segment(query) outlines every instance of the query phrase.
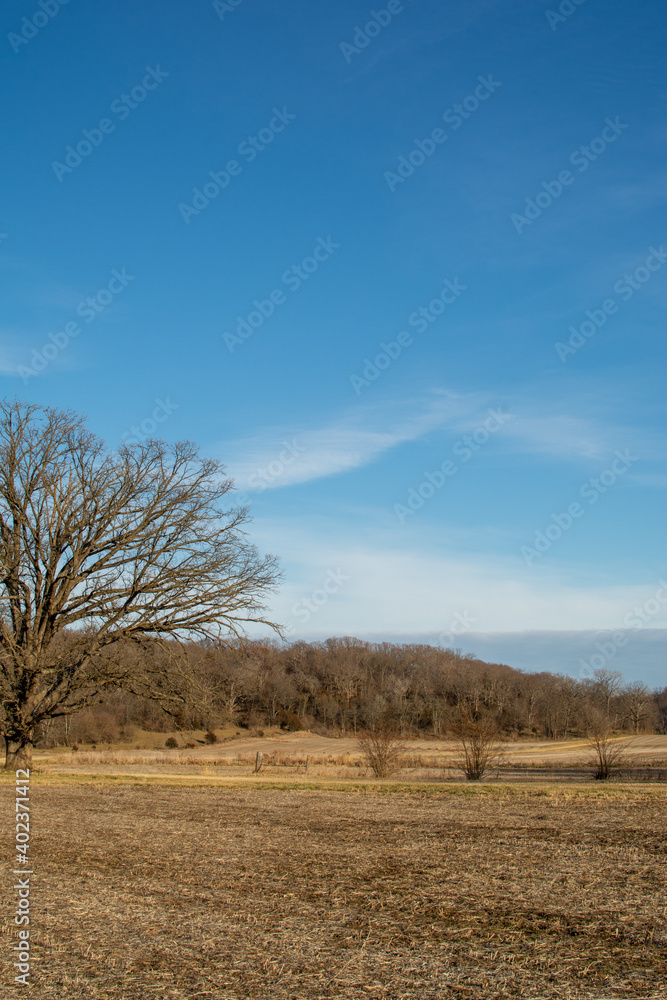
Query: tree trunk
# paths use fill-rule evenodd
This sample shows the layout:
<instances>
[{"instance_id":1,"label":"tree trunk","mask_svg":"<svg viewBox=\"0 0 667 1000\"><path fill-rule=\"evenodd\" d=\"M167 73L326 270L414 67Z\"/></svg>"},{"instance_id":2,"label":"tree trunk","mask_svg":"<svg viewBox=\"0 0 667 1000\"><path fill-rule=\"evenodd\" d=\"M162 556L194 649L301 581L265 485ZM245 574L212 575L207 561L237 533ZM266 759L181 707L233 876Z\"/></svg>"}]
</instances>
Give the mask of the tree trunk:
<instances>
[{"instance_id":1,"label":"tree trunk","mask_svg":"<svg viewBox=\"0 0 667 1000\"><path fill-rule=\"evenodd\" d=\"M18 769L25 769L30 768L32 761L32 744L24 744L5 738L6 746L6 754L4 768L5 771L15 772Z\"/></svg>"}]
</instances>

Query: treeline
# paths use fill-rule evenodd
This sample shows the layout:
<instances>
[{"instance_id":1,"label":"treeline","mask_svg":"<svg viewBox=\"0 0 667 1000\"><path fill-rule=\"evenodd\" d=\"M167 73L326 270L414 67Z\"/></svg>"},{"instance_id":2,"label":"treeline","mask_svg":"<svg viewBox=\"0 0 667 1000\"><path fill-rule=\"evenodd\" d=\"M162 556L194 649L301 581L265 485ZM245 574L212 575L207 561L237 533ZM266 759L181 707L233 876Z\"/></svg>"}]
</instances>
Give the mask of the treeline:
<instances>
[{"instance_id":1,"label":"treeline","mask_svg":"<svg viewBox=\"0 0 667 1000\"><path fill-rule=\"evenodd\" d=\"M380 721L390 720L402 736L447 736L464 707L473 717L492 717L503 736L531 736L551 739L582 735L603 718L615 729L633 732L667 732L667 688L653 692L638 681L626 685L618 672L602 669L584 680L551 673L530 673L463 655L457 650L410 644L370 643L351 638L334 638L321 642L282 644L273 641L226 645L189 643L182 652L179 669L188 693L180 702L172 702L169 716L158 701L123 691L108 691L99 703L68 718L53 719L40 734L40 744L92 743L130 739L140 729L163 732L174 728L209 731L231 725L254 734L274 726L293 731L307 729L320 734L354 734ZM163 656L166 671L172 671L177 650L155 646L149 651L153 670Z\"/></svg>"}]
</instances>

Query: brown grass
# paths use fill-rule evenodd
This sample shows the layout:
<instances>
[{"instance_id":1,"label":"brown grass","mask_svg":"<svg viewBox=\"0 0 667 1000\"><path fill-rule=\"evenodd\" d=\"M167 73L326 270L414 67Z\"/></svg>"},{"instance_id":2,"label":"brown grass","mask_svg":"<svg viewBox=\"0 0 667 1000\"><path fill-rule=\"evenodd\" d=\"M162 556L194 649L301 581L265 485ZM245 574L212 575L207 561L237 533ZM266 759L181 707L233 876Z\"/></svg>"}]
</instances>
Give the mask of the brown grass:
<instances>
[{"instance_id":1,"label":"brown grass","mask_svg":"<svg viewBox=\"0 0 667 1000\"><path fill-rule=\"evenodd\" d=\"M346 792L304 787L273 787L244 779L222 786L169 787L173 777L139 784L129 776L119 781L38 776L33 786L35 976L32 994L43 1000L195 1000L314 1000L380 997L389 1000L436 1000L444 997L602 1000L665 997L666 956L664 820L667 790L659 787L455 785L348 784ZM4 909L3 949L8 955L15 932ZM2 857L11 858L11 831L3 824ZM0 787L3 815L12 803L10 785ZM25 988L9 986L7 998L26 997Z\"/></svg>"}]
</instances>

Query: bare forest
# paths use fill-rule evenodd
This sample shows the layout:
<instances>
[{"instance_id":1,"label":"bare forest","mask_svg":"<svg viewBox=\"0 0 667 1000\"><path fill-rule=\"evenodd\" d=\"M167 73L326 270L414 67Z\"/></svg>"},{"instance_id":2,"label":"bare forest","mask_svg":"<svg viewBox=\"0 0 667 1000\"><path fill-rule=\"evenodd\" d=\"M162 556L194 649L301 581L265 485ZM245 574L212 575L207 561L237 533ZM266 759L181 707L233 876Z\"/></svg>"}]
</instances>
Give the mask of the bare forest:
<instances>
[{"instance_id":1,"label":"bare forest","mask_svg":"<svg viewBox=\"0 0 667 1000\"><path fill-rule=\"evenodd\" d=\"M286 645L277 642L220 644L194 642L178 649L183 692L178 701L160 702L113 689L97 703L68 717L49 720L37 735L36 746L131 741L137 729L164 732L175 729L209 731L231 726L255 736L272 727L288 731L309 730L322 735L355 735L381 722L392 726L399 735L412 738L453 735L462 709L474 717L492 721L503 738L561 739L586 735L603 721L618 733L667 732L667 689L651 692L643 683L624 683L619 673L602 669L582 680L550 673L526 673L502 664L488 663L455 650L422 645L373 644L350 638ZM173 664L177 652L158 644L144 653L153 672ZM128 646L125 656L136 658L137 652Z\"/></svg>"}]
</instances>

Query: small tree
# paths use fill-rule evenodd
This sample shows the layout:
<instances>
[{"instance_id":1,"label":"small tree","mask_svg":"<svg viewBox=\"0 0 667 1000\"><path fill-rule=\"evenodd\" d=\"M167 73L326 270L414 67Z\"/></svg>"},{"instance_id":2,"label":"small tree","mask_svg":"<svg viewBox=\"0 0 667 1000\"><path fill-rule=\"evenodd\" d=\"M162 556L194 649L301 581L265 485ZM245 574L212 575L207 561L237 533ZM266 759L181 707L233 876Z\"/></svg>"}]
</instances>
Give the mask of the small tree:
<instances>
[{"instance_id":1,"label":"small tree","mask_svg":"<svg viewBox=\"0 0 667 1000\"><path fill-rule=\"evenodd\" d=\"M468 781L480 781L485 772L500 760L503 754L503 748L498 739L498 729L494 720L490 718L475 719L468 711L462 710L453 727L453 733L457 746L457 752L455 756L455 763L464 773Z\"/></svg>"},{"instance_id":2,"label":"small tree","mask_svg":"<svg viewBox=\"0 0 667 1000\"><path fill-rule=\"evenodd\" d=\"M389 777L397 771L400 766L400 758L406 749L399 736L394 725L389 720L379 720L368 727L358 735L357 742L358 747L366 762L377 778L384 778Z\"/></svg>"},{"instance_id":3,"label":"small tree","mask_svg":"<svg viewBox=\"0 0 667 1000\"><path fill-rule=\"evenodd\" d=\"M594 776L596 780L608 780L614 772L629 762L627 749L630 744L627 740L622 744L618 738L614 737L612 728L607 718L601 717L590 725L587 738L587 745L592 751L592 762L594 766Z\"/></svg>"}]
</instances>

